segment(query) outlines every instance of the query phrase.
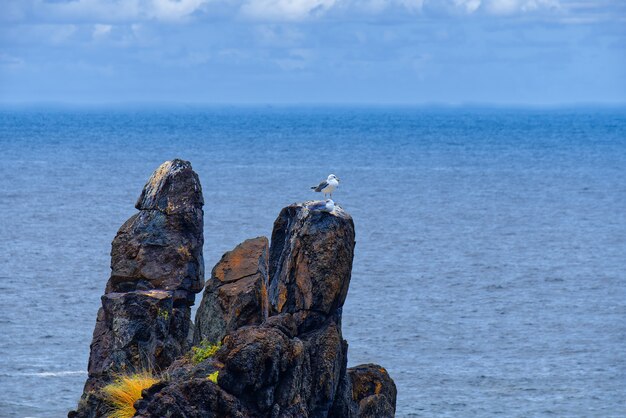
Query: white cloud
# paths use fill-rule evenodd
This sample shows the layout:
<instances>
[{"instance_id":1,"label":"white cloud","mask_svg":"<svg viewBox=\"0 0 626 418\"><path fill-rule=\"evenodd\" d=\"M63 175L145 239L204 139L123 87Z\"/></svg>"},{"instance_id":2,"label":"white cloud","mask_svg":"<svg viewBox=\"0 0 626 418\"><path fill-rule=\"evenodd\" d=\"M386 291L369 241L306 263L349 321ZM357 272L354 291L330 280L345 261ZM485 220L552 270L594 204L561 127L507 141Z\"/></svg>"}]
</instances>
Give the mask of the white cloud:
<instances>
[{"instance_id":1,"label":"white cloud","mask_svg":"<svg viewBox=\"0 0 626 418\"><path fill-rule=\"evenodd\" d=\"M559 8L559 0L54 0L0 0L4 2L0 20L15 22L44 23L81 23L104 24L134 23L150 21L169 22L183 22L193 18L214 14L223 19L235 19L239 17L261 22L296 21L318 19L332 12L334 17L341 16L351 19L360 14L373 15L382 14L392 9L396 17L403 14L409 17L415 14L437 10L437 14L445 13L464 14L475 14L479 13L496 16L528 13L543 10Z\"/></svg>"},{"instance_id":2,"label":"white cloud","mask_svg":"<svg viewBox=\"0 0 626 418\"><path fill-rule=\"evenodd\" d=\"M300 31L291 26L270 24L263 24L258 26L254 29L257 36L257 41L263 45L283 47L297 44L304 39L304 34Z\"/></svg>"},{"instance_id":3,"label":"white cloud","mask_svg":"<svg viewBox=\"0 0 626 418\"><path fill-rule=\"evenodd\" d=\"M403 6L410 11L414 12L421 11L424 4L424 0L397 0L399 4Z\"/></svg>"},{"instance_id":4,"label":"white cloud","mask_svg":"<svg viewBox=\"0 0 626 418\"><path fill-rule=\"evenodd\" d=\"M161 20L169 20L176 21L188 17L208 2L207 0L152 0L150 5L149 14L156 19Z\"/></svg>"},{"instance_id":5,"label":"white cloud","mask_svg":"<svg viewBox=\"0 0 626 418\"><path fill-rule=\"evenodd\" d=\"M241 8L242 15L256 19L281 20L301 20L322 15L336 4L336 0L245 0Z\"/></svg>"},{"instance_id":6,"label":"white cloud","mask_svg":"<svg viewBox=\"0 0 626 418\"><path fill-rule=\"evenodd\" d=\"M41 22L100 22L113 23L152 20L163 21L179 21L184 20L209 3L221 0L62 0L53 2L48 0L2 0L6 3L1 6L8 11L1 14L0 20L13 21L35 20Z\"/></svg>"},{"instance_id":7,"label":"white cloud","mask_svg":"<svg viewBox=\"0 0 626 418\"><path fill-rule=\"evenodd\" d=\"M474 13L481 5L481 0L454 0L454 3L457 8L461 8L465 12L469 14Z\"/></svg>"},{"instance_id":8,"label":"white cloud","mask_svg":"<svg viewBox=\"0 0 626 418\"><path fill-rule=\"evenodd\" d=\"M102 24L95 24L93 29L92 36L94 39L98 39L106 37L111 31L112 27L112 25Z\"/></svg>"},{"instance_id":9,"label":"white cloud","mask_svg":"<svg viewBox=\"0 0 626 418\"><path fill-rule=\"evenodd\" d=\"M544 9L551 9L559 7L559 0L485 0L484 7L487 13L498 15L510 15L520 13L526 13Z\"/></svg>"}]
</instances>

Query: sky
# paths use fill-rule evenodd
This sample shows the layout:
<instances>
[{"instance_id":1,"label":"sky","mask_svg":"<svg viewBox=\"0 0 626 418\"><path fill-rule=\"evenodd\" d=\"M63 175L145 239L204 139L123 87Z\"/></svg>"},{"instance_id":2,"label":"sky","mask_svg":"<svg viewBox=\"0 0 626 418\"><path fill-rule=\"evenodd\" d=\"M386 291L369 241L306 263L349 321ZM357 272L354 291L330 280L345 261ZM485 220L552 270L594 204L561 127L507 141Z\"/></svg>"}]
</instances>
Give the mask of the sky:
<instances>
[{"instance_id":1,"label":"sky","mask_svg":"<svg viewBox=\"0 0 626 418\"><path fill-rule=\"evenodd\" d=\"M141 0L0 0L0 103L66 103L87 104L110 103L269 104L465 104L530 105L626 104L626 0Z\"/></svg>"}]
</instances>

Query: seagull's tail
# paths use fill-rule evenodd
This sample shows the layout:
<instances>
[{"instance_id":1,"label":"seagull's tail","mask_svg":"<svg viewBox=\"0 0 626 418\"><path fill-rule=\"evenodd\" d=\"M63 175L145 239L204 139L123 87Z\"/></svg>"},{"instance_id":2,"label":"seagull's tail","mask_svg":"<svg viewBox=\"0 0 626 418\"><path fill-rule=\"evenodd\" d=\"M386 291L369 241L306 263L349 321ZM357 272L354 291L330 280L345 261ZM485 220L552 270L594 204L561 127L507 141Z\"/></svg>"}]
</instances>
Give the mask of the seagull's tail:
<instances>
[{"instance_id":1,"label":"seagull's tail","mask_svg":"<svg viewBox=\"0 0 626 418\"><path fill-rule=\"evenodd\" d=\"M314 190L318 187L316 186L311 186L310 188Z\"/></svg>"}]
</instances>

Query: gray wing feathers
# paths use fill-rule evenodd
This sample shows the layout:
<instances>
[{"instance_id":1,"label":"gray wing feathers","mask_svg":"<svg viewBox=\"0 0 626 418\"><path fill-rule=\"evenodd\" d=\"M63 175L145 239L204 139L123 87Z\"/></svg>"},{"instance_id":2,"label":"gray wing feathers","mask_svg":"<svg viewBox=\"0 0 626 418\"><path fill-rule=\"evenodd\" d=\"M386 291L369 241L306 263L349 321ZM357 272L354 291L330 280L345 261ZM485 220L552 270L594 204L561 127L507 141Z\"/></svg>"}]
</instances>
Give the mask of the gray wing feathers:
<instances>
[{"instance_id":1,"label":"gray wing feathers","mask_svg":"<svg viewBox=\"0 0 626 418\"><path fill-rule=\"evenodd\" d=\"M322 190L323 189L328 186L328 182L327 181L323 181L317 186L313 186L310 188L314 189L315 192L321 192Z\"/></svg>"}]
</instances>

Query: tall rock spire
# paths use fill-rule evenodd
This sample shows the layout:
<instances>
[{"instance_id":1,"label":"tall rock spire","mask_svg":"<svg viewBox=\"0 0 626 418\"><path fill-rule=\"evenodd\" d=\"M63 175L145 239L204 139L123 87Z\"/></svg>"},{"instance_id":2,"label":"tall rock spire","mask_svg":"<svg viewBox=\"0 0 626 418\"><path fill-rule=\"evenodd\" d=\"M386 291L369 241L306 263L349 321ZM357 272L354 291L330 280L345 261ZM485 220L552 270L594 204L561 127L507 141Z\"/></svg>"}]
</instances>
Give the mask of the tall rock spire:
<instances>
[{"instance_id":1,"label":"tall rock spire","mask_svg":"<svg viewBox=\"0 0 626 418\"><path fill-rule=\"evenodd\" d=\"M204 286L202 191L198 177L188 162L176 159L164 163L155 171L145 186L136 205L139 211L124 223L113 240L111 254L111 272L98 314L92 342L88 368L88 378L78 410L69 414L76 417L90 417L103 416L106 410L99 389L110 382L116 373L131 373L144 370L163 370L189 349L190 309L196 295Z\"/></svg>"}]
</instances>

